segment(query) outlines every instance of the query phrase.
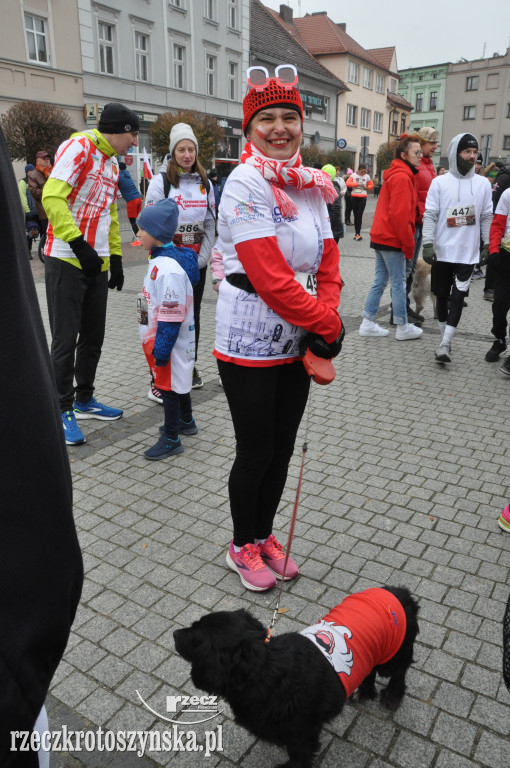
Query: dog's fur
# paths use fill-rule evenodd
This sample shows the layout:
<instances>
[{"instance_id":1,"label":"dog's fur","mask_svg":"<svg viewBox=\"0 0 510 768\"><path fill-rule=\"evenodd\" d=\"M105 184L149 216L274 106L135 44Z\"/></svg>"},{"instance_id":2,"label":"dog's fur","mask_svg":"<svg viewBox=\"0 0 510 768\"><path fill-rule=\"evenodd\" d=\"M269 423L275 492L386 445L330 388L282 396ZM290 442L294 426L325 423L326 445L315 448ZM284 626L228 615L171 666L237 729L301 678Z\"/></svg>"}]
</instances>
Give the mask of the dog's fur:
<instances>
[{"instance_id":1,"label":"dog's fur","mask_svg":"<svg viewBox=\"0 0 510 768\"><path fill-rule=\"evenodd\" d=\"M417 314L421 314L428 296L431 300L433 305L434 318L437 319L436 300L436 296L431 293L431 265L427 264L423 259L419 258L417 261L411 289L412 295L416 305L416 310Z\"/></svg>"},{"instance_id":2,"label":"dog's fur","mask_svg":"<svg viewBox=\"0 0 510 768\"><path fill-rule=\"evenodd\" d=\"M176 630L173 635L177 652L191 664L191 679L197 688L224 698L232 708L236 721L256 736L287 748L289 759L281 768L311 768L313 756L319 749L319 737L323 724L340 713L347 697L338 675L328 661L309 639L299 633L288 633L275 637L265 644L266 628L247 611L243 609L234 612L216 612L204 616L189 628ZM417 620L418 605L405 587L384 587L401 602L406 618L406 633L400 649L386 664L375 667L358 688L358 699L371 699L376 697L375 681L376 673L389 678L389 683L381 693L381 702L390 710L397 709L404 694L406 672L413 660L413 645L419 630Z\"/></svg>"}]
</instances>

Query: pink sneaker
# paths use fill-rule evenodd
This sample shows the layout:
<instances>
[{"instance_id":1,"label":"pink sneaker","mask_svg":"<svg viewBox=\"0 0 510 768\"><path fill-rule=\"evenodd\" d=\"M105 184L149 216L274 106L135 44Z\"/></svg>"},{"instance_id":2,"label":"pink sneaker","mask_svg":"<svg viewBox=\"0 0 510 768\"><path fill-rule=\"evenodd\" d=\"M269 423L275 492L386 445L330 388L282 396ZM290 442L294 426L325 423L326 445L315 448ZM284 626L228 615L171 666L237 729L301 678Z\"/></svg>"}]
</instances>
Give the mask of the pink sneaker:
<instances>
[{"instance_id":1,"label":"pink sneaker","mask_svg":"<svg viewBox=\"0 0 510 768\"><path fill-rule=\"evenodd\" d=\"M229 567L239 575L244 586L251 591L264 591L273 588L276 584L276 580L273 574L265 565L261 558L259 549L257 545L249 543L243 546L239 552L235 552L232 539L226 558L226 562Z\"/></svg>"},{"instance_id":2,"label":"pink sneaker","mask_svg":"<svg viewBox=\"0 0 510 768\"><path fill-rule=\"evenodd\" d=\"M282 546L276 539L272 533L266 540L264 544L259 544L259 549L262 560L270 571L271 571L277 576L281 578L283 574L283 570L285 559L285 554ZM294 578L299 574L299 568L289 555L285 573L284 581L290 580Z\"/></svg>"},{"instance_id":3,"label":"pink sneaker","mask_svg":"<svg viewBox=\"0 0 510 768\"><path fill-rule=\"evenodd\" d=\"M500 516L498 520L498 524L504 531L510 532L510 504L505 507Z\"/></svg>"}]
</instances>

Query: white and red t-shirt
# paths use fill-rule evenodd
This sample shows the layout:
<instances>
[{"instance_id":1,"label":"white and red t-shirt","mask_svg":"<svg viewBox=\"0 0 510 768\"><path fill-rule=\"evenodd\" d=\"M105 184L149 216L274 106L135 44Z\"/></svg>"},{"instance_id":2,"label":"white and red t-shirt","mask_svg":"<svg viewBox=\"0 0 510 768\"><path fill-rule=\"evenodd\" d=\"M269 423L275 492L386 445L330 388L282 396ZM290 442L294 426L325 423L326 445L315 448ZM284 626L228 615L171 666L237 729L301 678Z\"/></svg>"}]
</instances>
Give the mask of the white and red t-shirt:
<instances>
[{"instance_id":1,"label":"white and red t-shirt","mask_svg":"<svg viewBox=\"0 0 510 768\"><path fill-rule=\"evenodd\" d=\"M301 631L324 655L337 673L344 687L347 698L357 689L374 667L385 663L391 659L402 645L406 630L406 615L400 602L390 591L380 588L372 588L347 597L327 614L320 622Z\"/></svg>"},{"instance_id":2,"label":"white and red t-shirt","mask_svg":"<svg viewBox=\"0 0 510 768\"><path fill-rule=\"evenodd\" d=\"M155 379L156 388L173 391L179 394L187 394L191 389L193 368L195 359L195 332L193 302L193 288L185 270L173 259L166 256L160 256L150 260L144 282L142 293L147 303L148 315L147 324L139 324L141 341L148 362ZM152 354L159 321L166 322L182 322L177 339L171 353L169 365L155 368L155 360Z\"/></svg>"},{"instance_id":3,"label":"white and red t-shirt","mask_svg":"<svg viewBox=\"0 0 510 768\"><path fill-rule=\"evenodd\" d=\"M119 167L116 155L109 156L99 149L86 132L72 137L59 147L51 174L51 178L66 182L72 189L67 201L72 217L86 240L96 251L100 257L110 257L109 236L111 219L110 208L120 195L118 188ZM54 237L51 223L49 223L45 251L46 256L61 258L73 258L74 254L67 242Z\"/></svg>"},{"instance_id":4,"label":"white and red t-shirt","mask_svg":"<svg viewBox=\"0 0 510 768\"><path fill-rule=\"evenodd\" d=\"M303 288L314 297L317 292L316 277L324 251L324 240L332 238L327 208L318 189L299 190L287 185L285 191L299 209L296 216L284 217L276 203L271 184L265 180L258 170L247 164L240 164L229 176L222 195L218 227L218 232L224 247L223 266L225 274L246 274L236 252L236 245L252 240L268 237L276 237L278 247ZM216 320L215 356L221 359L243 359L248 366L291 359L298 355L299 343L306 331L301 327L290 324L273 311L257 293L248 293L223 280L219 286Z\"/></svg>"}]
</instances>

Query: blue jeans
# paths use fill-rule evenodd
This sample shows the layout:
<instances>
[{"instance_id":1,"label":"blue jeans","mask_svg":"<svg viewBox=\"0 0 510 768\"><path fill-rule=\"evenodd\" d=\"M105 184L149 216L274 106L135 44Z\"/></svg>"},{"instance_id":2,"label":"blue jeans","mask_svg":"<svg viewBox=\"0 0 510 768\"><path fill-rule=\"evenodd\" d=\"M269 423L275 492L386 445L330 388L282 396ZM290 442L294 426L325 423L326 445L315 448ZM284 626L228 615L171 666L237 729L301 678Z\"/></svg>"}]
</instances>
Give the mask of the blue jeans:
<instances>
[{"instance_id":1,"label":"blue jeans","mask_svg":"<svg viewBox=\"0 0 510 768\"><path fill-rule=\"evenodd\" d=\"M393 318L396 325L407 324L406 293L406 260L402 251L383 251L375 250L375 277L374 282L369 292L363 312L363 317L373 322L379 309L380 300L389 280L391 281L391 298L393 309Z\"/></svg>"},{"instance_id":2,"label":"blue jeans","mask_svg":"<svg viewBox=\"0 0 510 768\"><path fill-rule=\"evenodd\" d=\"M410 291L412 280L410 282L409 280L414 274L416 267L417 262L421 248L423 235L423 224L418 224L416 225L414 241L415 239L415 248L413 258L410 260L406 260L406 276L409 282L408 287L408 292Z\"/></svg>"}]
</instances>

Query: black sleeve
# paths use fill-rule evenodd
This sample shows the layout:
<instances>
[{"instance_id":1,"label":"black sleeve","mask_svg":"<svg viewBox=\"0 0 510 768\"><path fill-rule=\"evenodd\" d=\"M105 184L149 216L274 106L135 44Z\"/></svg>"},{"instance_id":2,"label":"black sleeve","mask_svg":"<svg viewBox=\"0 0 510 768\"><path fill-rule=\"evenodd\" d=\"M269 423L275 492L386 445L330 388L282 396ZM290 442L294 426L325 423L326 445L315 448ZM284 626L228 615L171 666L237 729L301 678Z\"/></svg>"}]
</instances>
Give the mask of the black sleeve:
<instances>
[{"instance_id":1,"label":"black sleeve","mask_svg":"<svg viewBox=\"0 0 510 768\"><path fill-rule=\"evenodd\" d=\"M505 168L499 172L495 180L493 187L492 195L493 211L495 213L498 204L501 196L506 189L510 187L510 169Z\"/></svg>"},{"instance_id":2,"label":"black sleeve","mask_svg":"<svg viewBox=\"0 0 510 768\"><path fill-rule=\"evenodd\" d=\"M3 133L0 128L0 217L2 236L2 285L0 351L2 374L0 378L0 478L1 498L0 575L0 765L4 768L28 768L36 753L9 752L10 741L9 732L15 730L31 730L44 702L53 675L63 655L80 596L83 577L82 561L73 518L71 476L46 339L26 247L26 237L22 211L13 190L16 184Z\"/></svg>"}]
</instances>

